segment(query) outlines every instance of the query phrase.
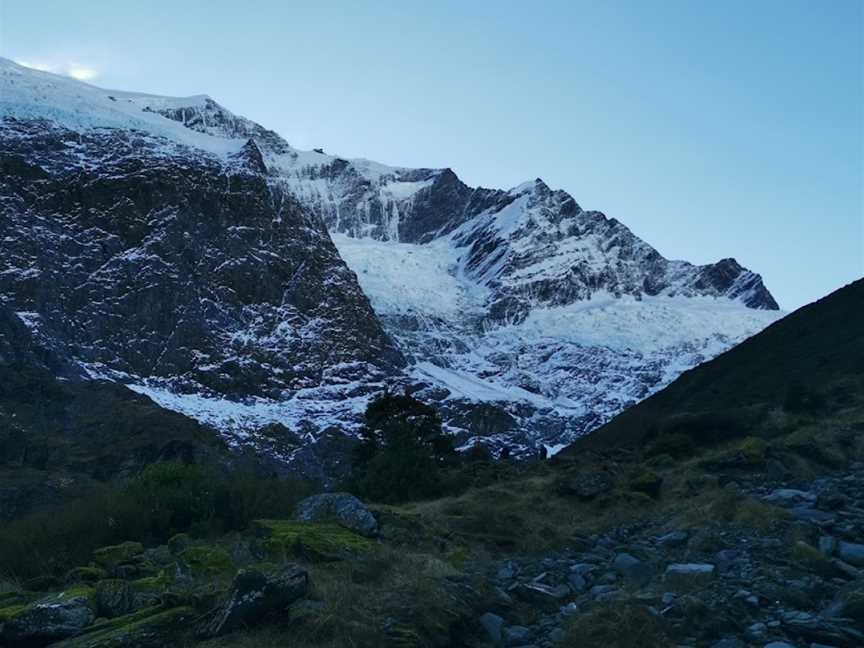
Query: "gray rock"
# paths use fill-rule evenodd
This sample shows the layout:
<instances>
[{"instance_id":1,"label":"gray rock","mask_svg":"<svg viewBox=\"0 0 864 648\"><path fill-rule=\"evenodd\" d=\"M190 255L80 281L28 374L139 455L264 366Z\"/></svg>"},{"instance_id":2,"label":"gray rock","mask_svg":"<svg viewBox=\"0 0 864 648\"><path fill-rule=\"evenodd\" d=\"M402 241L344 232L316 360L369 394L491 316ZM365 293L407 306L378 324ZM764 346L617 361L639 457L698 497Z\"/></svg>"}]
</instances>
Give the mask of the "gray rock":
<instances>
[{"instance_id":1,"label":"gray rock","mask_svg":"<svg viewBox=\"0 0 864 648\"><path fill-rule=\"evenodd\" d=\"M369 537L374 537L378 531L378 524L376 519L365 505L356 497L348 493L325 493L306 498L297 505L296 517L299 521L308 522L318 522L333 521L342 526L359 534Z\"/></svg>"},{"instance_id":2,"label":"gray rock","mask_svg":"<svg viewBox=\"0 0 864 648\"><path fill-rule=\"evenodd\" d=\"M241 570L235 577L226 598L209 621L199 631L200 636L214 637L254 624L269 613L286 607L307 593L309 584L308 574L305 570L294 564L287 564L272 572L264 573L250 569Z\"/></svg>"},{"instance_id":3,"label":"gray rock","mask_svg":"<svg viewBox=\"0 0 864 648\"><path fill-rule=\"evenodd\" d=\"M541 604L546 604L559 601L570 595L570 588L566 585L549 586L539 583L534 582L530 583L520 583L514 590L515 594L521 599L530 602Z\"/></svg>"},{"instance_id":4,"label":"gray rock","mask_svg":"<svg viewBox=\"0 0 864 648\"><path fill-rule=\"evenodd\" d=\"M729 549L725 549L716 553L715 560L718 562L726 563L736 561L739 557L739 552L735 550Z\"/></svg>"},{"instance_id":5,"label":"gray rock","mask_svg":"<svg viewBox=\"0 0 864 648\"><path fill-rule=\"evenodd\" d=\"M788 488L780 488L773 491L768 496L764 498L766 501L783 505L789 505L802 502L812 502L816 500L816 496L806 491Z\"/></svg>"},{"instance_id":6,"label":"gray rock","mask_svg":"<svg viewBox=\"0 0 864 648\"><path fill-rule=\"evenodd\" d=\"M862 577L862 571L844 561L835 558L831 560L831 565L840 572L851 579L857 579Z\"/></svg>"},{"instance_id":7,"label":"gray rock","mask_svg":"<svg viewBox=\"0 0 864 648\"><path fill-rule=\"evenodd\" d=\"M510 626L503 629L502 635L505 646L519 646L527 643L532 638L533 632L530 628L516 625L518 626Z\"/></svg>"},{"instance_id":8,"label":"gray rock","mask_svg":"<svg viewBox=\"0 0 864 648\"><path fill-rule=\"evenodd\" d=\"M725 638L718 641L711 645L711 648L746 648L746 644L735 638Z\"/></svg>"},{"instance_id":9,"label":"gray rock","mask_svg":"<svg viewBox=\"0 0 864 648\"><path fill-rule=\"evenodd\" d=\"M596 599L601 596L617 590L618 589L611 585L595 585L590 589L588 593L592 598Z\"/></svg>"},{"instance_id":10,"label":"gray rock","mask_svg":"<svg viewBox=\"0 0 864 648\"><path fill-rule=\"evenodd\" d=\"M574 592L579 593L583 592L587 586L587 582L585 578L579 574L571 573L568 577L568 583L570 587Z\"/></svg>"},{"instance_id":11,"label":"gray rock","mask_svg":"<svg viewBox=\"0 0 864 648\"><path fill-rule=\"evenodd\" d=\"M840 559L857 567L864 567L864 544L853 543L842 541L840 541L837 546L837 554Z\"/></svg>"},{"instance_id":12,"label":"gray rock","mask_svg":"<svg viewBox=\"0 0 864 648\"><path fill-rule=\"evenodd\" d=\"M791 644L784 642L780 641L771 642L765 645L764 648L795 648L795 646Z\"/></svg>"},{"instance_id":13,"label":"gray rock","mask_svg":"<svg viewBox=\"0 0 864 648\"><path fill-rule=\"evenodd\" d=\"M754 623L748 627L746 633L748 637L752 640L757 640L764 639L768 633L768 629L766 624L759 622Z\"/></svg>"},{"instance_id":14,"label":"gray rock","mask_svg":"<svg viewBox=\"0 0 864 648\"><path fill-rule=\"evenodd\" d=\"M496 578L500 580L509 580L513 579L516 575L516 570L511 563L507 563L499 568L496 574Z\"/></svg>"},{"instance_id":15,"label":"gray rock","mask_svg":"<svg viewBox=\"0 0 864 648\"><path fill-rule=\"evenodd\" d=\"M502 630L505 622L503 618L491 612L487 612L480 617L480 624L494 644L499 645L502 641Z\"/></svg>"},{"instance_id":16,"label":"gray rock","mask_svg":"<svg viewBox=\"0 0 864 648\"><path fill-rule=\"evenodd\" d=\"M3 637L10 642L41 644L73 636L80 632L95 621L94 604L89 596L70 590L69 594L65 592L45 597L27 606L9 619L3 626Z\"/></svg>"},{"instance_id":17,"label":"gray rock","mask_svg":"<svg viewBox=\"0 0 864 648\"><path fill-rule=\"evenodd\" d=\"M714 564L700 563L681 563L679 564L672 564L667 567L664 577L665 582L674 590L679 591L689 591L705 587L714 578L715 568Z\"/></svg>"},{"instance_id":18,"label":"gray rock","mask_svg":"<svg viewBox=\"0 0 864 648\"><path fill-rule=\"evenodd\" d=\"M574 495L580 499L588 501L596 498L610 490L612 486L612 478L607 473L600 471L593 471L578 474L559 484L559 493L566 495Z\"/></svg>"},{"instance_id":19,"label":"gray rock","mask_svg":"<svg viewBox=\"0 0 864 648\"><path fill-rule=\"evenodd\" d=\"M794 507L791 510L792 515L799 520L813 523L822 526L828 526L832 524L836 521L836 516L833 514L804 506Z\"/></svg>"},{"instance_id":20,"label":"gray rock","mask_svg":"<svg viewBox=\"0 0 864 648\"><path fill-rule=\"evenodd\" d=\"M577 574L581 576L585 576L591 572L596 570L596 566L592 564L586 563L578 563L571 566L570 569L571 573Z\"/></svg>"},{"instance_id":21,"label":"gray rock","mask_svg":"<svg viewBox=\"0 0 864 648\"><path fill-rule=\"evenodd\" d=\"M671 548L683 546L687 541L689 537L689 533L682 531L672 531L658 538L657 543L659 546L664 547Z\"/></svg>"},{"instance_id":22,"label":"gray rock","mask_svg":"<svg viewBox=\"0 0 864 648\"><path fill-rule=\"evenodd\" d=\"M627 553L620 553L615 558L613 562L613 568L626 579L631 582L638 585L645 585L653 578L654 570L651 565L642 561Z\"/></svg>"},{"instance_id":23,"label":"gray rock","mask_svg":"<svg viewBox=\"0 0 864 648\"><path fill-rule=\"evenodd\" d=\"M830 536L821 536L818 541L818 546L819 550L823 555L827 556L831 556L835 551L837 547L837 541L834 537Z\"/></svg>"}]
</instances>

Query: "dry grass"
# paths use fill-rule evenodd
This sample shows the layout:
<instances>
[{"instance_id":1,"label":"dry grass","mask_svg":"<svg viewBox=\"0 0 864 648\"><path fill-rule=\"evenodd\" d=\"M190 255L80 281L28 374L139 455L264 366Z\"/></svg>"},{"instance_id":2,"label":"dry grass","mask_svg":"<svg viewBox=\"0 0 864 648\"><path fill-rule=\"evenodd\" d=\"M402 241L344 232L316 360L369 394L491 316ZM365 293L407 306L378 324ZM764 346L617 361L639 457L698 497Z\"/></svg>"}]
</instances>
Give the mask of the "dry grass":
<instances>
[{"instance_id":1,"label":"dry grass","mask_svg":"<svg viewBox=\"0 0 864 648\"><path fill-rule=\"evenodd\" d=\"M312 565L310 569L313 586L309 599L293 606L289 616L276 625L249 632L238 633L202 644L211 648L267 648L288 645L299 648L331 648L381 646L443 647L457 644L455 637L466 633L479 592L456 582L460 573L443 560L427 554L416 554L381 546L350 561Z\"/></svg>"},{"instance_id":2,"label":"dry grass","mask_svg":"<svg viewBox=\"0 0 864 648\"><path fill-rule=\"evenodd\" d=\"M629 601L623 601L598 607L584 614L577 615L567 628L565 638L561 644L562 648L667 648L671 643L665 631L663 622L649 611L644 605Z\"/></svg>"}]
</instances>

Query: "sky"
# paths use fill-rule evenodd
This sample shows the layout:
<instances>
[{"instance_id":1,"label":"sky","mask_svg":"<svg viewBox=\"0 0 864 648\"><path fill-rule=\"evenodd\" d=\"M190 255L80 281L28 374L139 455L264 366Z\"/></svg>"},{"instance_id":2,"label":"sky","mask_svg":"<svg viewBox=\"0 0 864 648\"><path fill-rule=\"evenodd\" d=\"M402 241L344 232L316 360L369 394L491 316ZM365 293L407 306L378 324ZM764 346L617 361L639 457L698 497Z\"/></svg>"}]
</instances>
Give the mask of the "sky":
<instances>
[{"instance_id":1,"label":"sky","mask_svg":"<svg viewBox=\"0 0 864 648\"><path fill-rule=\"evenodd\" d=\"M174 95L207 94L232 111L279 132L295 147L407 166L451 167L468 185L507 188L537 177L570 193L584 209L596 209L622 222L666 256L705 264L730 256L759 273L784 309L792 310L864 275L864 135L862 117L864 3L860 0L749 0L525 1L341 2L151 0L147 2L0 0L0 56L111 88Z\"/></svg>"}]
</instances>

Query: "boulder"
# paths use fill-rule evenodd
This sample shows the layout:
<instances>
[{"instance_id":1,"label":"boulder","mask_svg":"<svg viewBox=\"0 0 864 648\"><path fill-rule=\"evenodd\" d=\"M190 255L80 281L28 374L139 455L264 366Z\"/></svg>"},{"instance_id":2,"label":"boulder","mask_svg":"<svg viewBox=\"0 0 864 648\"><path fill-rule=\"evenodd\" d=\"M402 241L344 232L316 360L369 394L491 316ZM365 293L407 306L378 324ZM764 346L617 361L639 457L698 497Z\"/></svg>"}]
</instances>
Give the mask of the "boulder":
<instances>
[{"instance_id":1,"label":"boulder","mask_svg":"<svg viewBox=\"0 0 864 648\"><path fill-rule=\"evenodd\" d=\"M505 646L523 646L529 642L533 633L529 627L515 625L504 628L502 635Z\"/></svg>"},{"instance_id":2,"label":"boulder","mask_svg":"<svg viewBox=\"0 0 864 648\"><path fill-rule=\"evenodd\" d=\"M568 583L571 589L576 593L580 593L584 591L587 586L587 582L585 578L581 575L577 573L571 573L568 577Z\"/></svg>"},{"instance_id":3,"label":"boulder","mask_svg":"<svg viewBox=\"0 0 864 648\"><path fill-rule=\"evenodd\" d=\"M491 641L496 645L499 645L502 641L502 631L504 624L504 619L496 614L489 612L487 612L480 617L480 623Z\"/></svg>"},{"instance_id":4,"label":"boulder","mask_svg":"<svg viewBox=\"0 0 864 648\"><path fill-rule=\"evenodd\" d=\"M51 648L163 648L186 645L182 639L190 620L194 618L195 612L191 607L179 607L168 609L153 607L128 615L97 623L85 629L82 634L55 644L51 644Z\"/></svg>"},{"instance_id":5,"label":"boulder","mask_svg":"<svg viewBox=\"0 0 864 648\"><path fill-rule=\"evenodd\" d=\"M378 522L363 502L356 497L348 493L325 493L306 498L297 505L296 518L303 522L334 522L345 528L367 537L375 537L378 532Z\"/></svg>"},{"instance_id":6,"label":"boulder","mask_svg":"<svg viewBox=\"0 0 864 648\"><path fill-rule=\"evenodd\" d=\"M32 643L36 644L63 639L77 634L92 623L96 619L92 588L71 588L71 589L44 597L28 605L10 617L3 626L3 638L10 642Z\"/></svg>"},{"instance_id":7,"label":"boulder","mask_svg":"<svg viewBox=\"0 0 864 648\"><path fill-rule=\"evenodd\" d=\"M689 534L684 531L672 531L665 534L657 539L657 544L662 547L672 548L682 546L686 543L689 538Z\"/></svg>"},{"instance_id":8,"label":"boulder","mask_svg":"<svg viewBox=\"0 0 864 648\"><path fill-rule=\"evenodd\" d=\"M560 585L552 587L544 585L540 583L521 583L515 589L515 594L521 599L527 602L538 604L560 603L560 601L570 595L570 588L566 585Z\"/></svg>"},{"instance_id":9,"label":"boulder","mask_svg":"<svg viewBox=\"0 0 864 648\"><path fill-rule=\"evenodd\" d=\"M251 569L245 569L238 572L224 601L212 611L211 617L200 629L200 636L211 637L219 636L236 629L254 624L269 613L283 609L307 593L309 585L308 573L295 564L287 564L271 572L265 573Z\"/></svg>"},{"instance_id":10,"label":"boulder","mask_svg":"<svg viewBox=\"0 0 864 648\"><path fill-rule=\"evenodd\" d=\"M592 500L606 493L612 488L613 482L611 476L607 473L600 471L593 471L580 473L558 483L557 488L559 494L566 495L574 495L580 499L585 500Z\"/></svg>"},{"instance_id":11,"label":"boulder","mask_svg":"<svg viewBox=\"0 0 864 648\"><path fill-rule=\"evenodd\" d=\"M864 567L864 544L859 544L842 541L837 544L837 555L841 560L858 567Z\"/></svg>"},{"instance_id":12,"label":"boulder","mask_svg":"<svg viewBox=\"0 0 864 648\"><path fill-rule=\"evenodd\" d=\"M640 560L628 553L618 553L615 558L612 565L616 572L629 581L637 585L645 585L653 578L654 570L651 565Z\"/></svg>"},{"instance_id":13,"label":"boulder","mask_svg":"<svg viewBox=\"0 0 864 648\"><path fill-rule=\"evenodd\" d=\"M672 589L678 591L690 591L703 588L714 578L715 572L715 567L713 564L701 563L681 563L677 564L672 564L667 567L664 578L667 585Z\"/></svg>"}]
</instances>

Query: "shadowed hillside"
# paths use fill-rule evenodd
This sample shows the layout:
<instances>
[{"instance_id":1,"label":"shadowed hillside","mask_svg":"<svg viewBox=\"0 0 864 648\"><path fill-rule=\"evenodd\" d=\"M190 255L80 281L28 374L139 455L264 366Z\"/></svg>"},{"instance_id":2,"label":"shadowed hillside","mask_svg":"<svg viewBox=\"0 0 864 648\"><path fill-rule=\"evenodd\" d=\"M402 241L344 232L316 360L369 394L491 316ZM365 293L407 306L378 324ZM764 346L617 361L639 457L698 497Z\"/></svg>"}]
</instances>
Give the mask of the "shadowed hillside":
<instances>
[{"instance_id":1,"label":"shadowed hillside","mask_svg":"<svg viewBox=\"0 0 864 648\"><path fill-rule=\"evenodd\" d=\"M760 424L772 409L783 407L789 410L817 412L860 403L864 392L864 280L859 280L793 313L722 355L685 373L668 387L626 411L594 433L575 442L564 455L634 443L651 442L659 436L684 433L705 440L719 441L725 438L743 435Z\"/></svg>"}]
</instances>

